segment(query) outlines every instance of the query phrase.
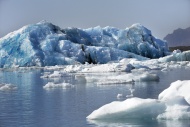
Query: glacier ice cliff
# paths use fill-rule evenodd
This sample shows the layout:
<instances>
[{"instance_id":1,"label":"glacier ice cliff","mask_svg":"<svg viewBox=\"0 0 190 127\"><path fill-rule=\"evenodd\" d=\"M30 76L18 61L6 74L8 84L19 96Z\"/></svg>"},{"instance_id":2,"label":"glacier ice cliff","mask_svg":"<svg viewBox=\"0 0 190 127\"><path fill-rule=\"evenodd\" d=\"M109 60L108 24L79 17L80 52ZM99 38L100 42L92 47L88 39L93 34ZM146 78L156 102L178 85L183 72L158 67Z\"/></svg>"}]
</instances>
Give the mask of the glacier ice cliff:
<instances>
[{"instance_id":1,"label":"glacier ice cliff","mask_svg":"<svg viewBox=\"0 0 190 127\"><path fill-rule=\"evenodd\" d=\"M87 29L73 28L68 28L62 29L46 21L42 21L38 23L25 26L18 30L8 34L0 39L0 67L14 67L21 66L19 67L32 66L47 66L60 65L79 64L87 62L96 64L97 63L103 64L112 61L116 61L120 60L124 58L135 58L139 60L145 60L151 58L157 58L165 56L169 53L167 43L152 36L151 31L139 24L135 24L130 27L123 30L112 27L104 27L106 28L96 27Z\"/></svg>"}]
</instances>

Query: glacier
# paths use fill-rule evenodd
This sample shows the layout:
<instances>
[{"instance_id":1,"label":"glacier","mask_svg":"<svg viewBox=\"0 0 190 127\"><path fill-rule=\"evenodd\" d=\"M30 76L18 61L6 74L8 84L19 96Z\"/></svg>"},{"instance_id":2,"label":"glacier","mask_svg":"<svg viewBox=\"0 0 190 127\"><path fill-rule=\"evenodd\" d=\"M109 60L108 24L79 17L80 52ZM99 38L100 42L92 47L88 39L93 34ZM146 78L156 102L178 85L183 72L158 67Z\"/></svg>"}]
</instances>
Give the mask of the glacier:
<instances>
[{"instance_id":1,"label":"glacier","mask_svg":"<svg viewBox=\"0 0 190 127\"><path fill-rule=\"evenodd\" d=\"M140 24L135 24L128 28L124 29L119 29L112 27L106 27L102 28L99 26L92 28L85 29L75 28L67 28L63 29L50 23L46 21L42 21L38 23L25 26L18 30L8 34L0 39L0 68L17 67L22 67L39 66L37 67L60 65L74 65L88 63L99 64L103 64L107 63L111 61L118 61L124 58L135 58L139 60L146 60L150 58L157 58L165 56L170 54L168 48L167 43L161 40L156 38L152 35L151 31L146 28Z\"/></svg>"}]
</instances>

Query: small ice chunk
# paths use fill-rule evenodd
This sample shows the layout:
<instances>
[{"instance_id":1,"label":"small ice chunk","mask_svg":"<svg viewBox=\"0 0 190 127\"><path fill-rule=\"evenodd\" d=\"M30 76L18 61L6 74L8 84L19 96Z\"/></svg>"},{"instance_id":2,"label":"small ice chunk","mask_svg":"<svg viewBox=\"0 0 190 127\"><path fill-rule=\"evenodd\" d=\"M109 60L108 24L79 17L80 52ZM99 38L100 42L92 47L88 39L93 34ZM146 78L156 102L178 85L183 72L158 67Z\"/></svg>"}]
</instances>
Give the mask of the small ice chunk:
<instances>
[{"instance_id":1,"label":"small ice chunk","mask_svg":"<svg viewBox=\"0 0 190 127\"><path fill-rule=\"evenodd\" d=\"M165 72L169 71L168 70L167 68L164 68L160 71Z\"/></svg>"},{"instance_id":2,"label":"small ice chunk","mask_svg":"<svg viewBox=\"0 0 190 127\"><path fill-rule=\"evenodd\" d=\"M2 83L4 84L0 84L0 91L5 91L14 90L18 88L14 85L10 84L6 84Z\"/></svg>"},{"instance_id":3,"label":"small ice chunk","mask_svg":"<svg viewBox=\"0 0 190 127\"><path fill-rule=\"evenodd\" d=\"M59 71L55 71L51 74L48 73L44 73L43 77L42 75L41 78L59 78L64 76L66 74L64 73Z\"/></svg>"},{"instance_id":4,"label":"small ice chunk","mask_svg":"<svg viewBox=\"0 0 190 127\"><path fill-rule=\"evenodd\" d=\"M122 94L118 94L117 97L117 99L121 99L126 97Z\"/></svg>"},{"instance_id":5,"label":"small ice chunk","mask_svg":"<svg viewBox=\"0 0 190 127\"><path fill-rule=\"evenodd\" d=\"M42 87L45 89L49 89L56 88L69 89L74 87L75 86L69 83L63 83L57 84L50 82L49 82L44 86Z\"/></svg>"},{"instance_id":6,"label":"small ice chunk","mask_svg":"<svg viewBox=\"0 0 190 127\"><path fill-rule=\"evenodd\" d=\"M133 94L135 90L136 89L131 88L130 89L129 88L130 94L125 97L130 98L134 96Z\"/></svg>"}]
</instances>

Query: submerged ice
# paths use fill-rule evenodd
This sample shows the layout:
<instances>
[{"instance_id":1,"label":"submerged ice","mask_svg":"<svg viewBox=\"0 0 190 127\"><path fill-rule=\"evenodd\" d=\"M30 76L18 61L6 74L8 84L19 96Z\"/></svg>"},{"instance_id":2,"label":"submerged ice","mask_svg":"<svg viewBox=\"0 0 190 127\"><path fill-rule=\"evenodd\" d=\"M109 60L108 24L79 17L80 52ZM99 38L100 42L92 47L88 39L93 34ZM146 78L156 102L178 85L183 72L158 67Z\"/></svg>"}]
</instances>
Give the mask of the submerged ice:
<instances>
[{"instance_id":1,"label":"submerged ice","mask_svg":"<svg viewBox=\"0 0 190 127\"><path fill-rule=\"evenodd\" d=\"M65 65L85 63L85 62L92 63L98 63L102 64L107 63L111 61L118 61L124 58L135 58L139 60L145 60L149 58L157 58L162 57L168 55L168 48L167 43L156 38L152 35L150 30L139 24L135 24L130 27L123 30L118 29L113 27L107 27L103 28L99 27L91 28L87 29L71 28L62 29L52 24L45 21L43 21L36 24L29 25L11 33L0 39L0 67L42 66Z\"/></svg>"},{"instance_id":2,"label":"submerged ice","mask_svg":"<svg viewBox=\"0 0 190 127\"><path fill-rule=\"evenodd\" d=\"M160 93L158 99L151 99L131 98L127 99L124 101L117 101L107 104L92 112L87 118L88 119L100 120L111 119L117 120L118 119L138 119L136 118L143 119L162 119L173 120L186 119L190 119L190 96L189 92L190 88L190 81L176 81L171 84L169 88L165 89L164 91Z\"/></svg>"}]
</instances>

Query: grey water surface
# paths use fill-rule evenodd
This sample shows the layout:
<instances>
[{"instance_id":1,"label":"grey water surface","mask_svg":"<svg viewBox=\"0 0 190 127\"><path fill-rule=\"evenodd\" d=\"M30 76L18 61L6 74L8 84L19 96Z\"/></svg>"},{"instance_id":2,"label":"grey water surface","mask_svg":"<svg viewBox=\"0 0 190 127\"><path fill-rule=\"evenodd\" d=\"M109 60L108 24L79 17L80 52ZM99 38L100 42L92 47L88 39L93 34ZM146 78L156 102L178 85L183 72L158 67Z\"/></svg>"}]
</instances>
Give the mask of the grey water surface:
<instances>
[{"instance_id":1,"label":"grey water surface","mask_svg":"<svg viewBox=\"0 0 190 127\"><path fill-rule=\"evenodd\" d=\"M46 79L40 78L44 72L44 70L27 70L5 71L0 71L0 83L10 83L17 86L17 90L10 90L0 91L0 127L97 127L95 126L104 127L108 127L106 126L115 127L174 127L189 127L190 125L189 120L160 120L150 119L152 120L134 119L130 120L102 121L87 120L86 117L92 112L102 106L113 101L117 101L117 93L126 94L124 95L130 94L130 88L135 89L134 93L134 97L147 98L157 98L160 92L167 88L171 83L177 80L190 80L190 70L183 68L179 68L177 69L173 69L166 72L157 71L160 78L160 82L137 82L133 85L129 84L120 84L101 86L96 84L95 80L92 82L86 82L86 76L90 76L95 79L100 76L119 75L119 73L93 74L66 74L62 78ZM72 84L76 86L74 88L66 89L59 88L55 89L43 89L43 86L48 82L56 82L54 83L67 82Z\"/></svg>"}]
</instances>

